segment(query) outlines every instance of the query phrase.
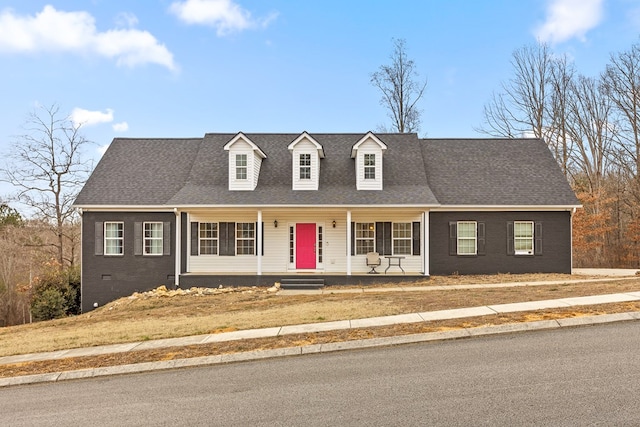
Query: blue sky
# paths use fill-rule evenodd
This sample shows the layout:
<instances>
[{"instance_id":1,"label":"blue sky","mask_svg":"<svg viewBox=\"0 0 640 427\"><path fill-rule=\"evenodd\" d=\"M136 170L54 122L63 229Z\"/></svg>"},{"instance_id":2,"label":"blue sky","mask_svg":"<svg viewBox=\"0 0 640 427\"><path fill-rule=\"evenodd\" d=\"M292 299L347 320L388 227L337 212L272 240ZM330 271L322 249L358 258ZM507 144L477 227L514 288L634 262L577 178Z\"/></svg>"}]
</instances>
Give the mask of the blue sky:
<instances>
[{"instance_id":1,"label":"blue sky","mask_svg":"<svg viewBox=\"0 0 640 427\"><path fill-rule=\"evenodd\" d=\"M414 60L421 76L428 78L428 87L420 107L423 111L421 137L481 137L474 129L482 123L482 108L511 72L510 57L514 50L538 40L549 42L555 52L569 54L582 74L595 75L602 71L611 53L628 49L640 36L640 0L348 0L125 0L0 0L0 150L6 150L13 136L21 133L27 114L37 106L55 104L83 125L84 135L98 144L88 156L97 159L102 148L115 137L198 137L207 132L367 132L389 122L377 91L369 82L370 74L389 61L393 38L405 38L409 57Z\"/></svg>"}]
</instances>

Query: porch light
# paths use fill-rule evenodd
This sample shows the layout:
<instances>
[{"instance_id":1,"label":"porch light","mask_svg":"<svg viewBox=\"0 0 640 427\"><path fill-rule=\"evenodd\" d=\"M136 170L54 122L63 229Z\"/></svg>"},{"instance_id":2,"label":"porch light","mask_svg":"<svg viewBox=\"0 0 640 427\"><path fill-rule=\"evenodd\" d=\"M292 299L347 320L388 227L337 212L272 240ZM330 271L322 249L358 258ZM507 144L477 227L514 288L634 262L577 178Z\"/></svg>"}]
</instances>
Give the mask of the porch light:
<instances>
[{"instance_id":1,"label":"porch light","mask_svg":"<svg viewBox=\"0 0 640 427\"><path fill-rule=\"evenodd\" d=\"M277 228L278 226L278 221L276 220L274 220L274 228Z\"/></svg>"},{"instance_id":2,"label":"porch light","mask_svg":"<svg viewBox=\"0 0 640 427\"><path fill-rule=\"evenodd\" d=\"M334 219L332 222L332 227L335 228L336 226L336 222Z\"/></svg>"}]
</instances>

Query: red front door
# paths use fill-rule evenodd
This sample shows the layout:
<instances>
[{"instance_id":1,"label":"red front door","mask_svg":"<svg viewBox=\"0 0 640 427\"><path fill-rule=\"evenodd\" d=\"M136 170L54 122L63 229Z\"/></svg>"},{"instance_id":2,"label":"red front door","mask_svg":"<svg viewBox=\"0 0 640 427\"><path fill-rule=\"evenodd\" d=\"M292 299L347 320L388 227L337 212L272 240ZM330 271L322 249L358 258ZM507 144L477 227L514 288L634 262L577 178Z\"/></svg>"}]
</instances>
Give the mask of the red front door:
<instances>
[{"instance_id":1,"label":"red front door","mask_svg":"<svg viewBox=\"0 0 640 427\"><path fill-rule=\"evenodd\" d=\"M316 269L316 223L303 223L301 224L296 224L296 269Z\"/></svg>"}]
</instances>

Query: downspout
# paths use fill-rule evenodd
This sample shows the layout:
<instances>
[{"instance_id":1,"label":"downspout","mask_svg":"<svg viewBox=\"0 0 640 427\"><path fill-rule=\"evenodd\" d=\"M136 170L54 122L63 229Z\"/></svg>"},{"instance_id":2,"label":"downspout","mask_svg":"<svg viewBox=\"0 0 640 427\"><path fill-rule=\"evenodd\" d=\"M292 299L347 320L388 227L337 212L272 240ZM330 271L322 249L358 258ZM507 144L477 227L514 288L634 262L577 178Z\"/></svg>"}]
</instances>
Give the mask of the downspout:
<instances>
[{"instance_id":1,"label":"downspout","mask_svg":"<svg viewBox=\"0 0 640 427\"><path fill-rule=\"evenodd\" d=\"M346 240L347 244L346 245L347 267L347 273L346 271L347 276L351 276L352 274L351 240L351 212L352 211L348 210L346 220Z\"/></svg>"},{"instance_id":2,"label":"downspout","mask_svg":"<svg viewBox=\"0 0 640 427\"><path fill-rule=\"evenodd\" d=\"M179 280L181 271L181 240L181 212L176 208L174 208L175 220L175 262L174 281L174 285L176 289L180 286Z\"/></svg>"}]
</instances>

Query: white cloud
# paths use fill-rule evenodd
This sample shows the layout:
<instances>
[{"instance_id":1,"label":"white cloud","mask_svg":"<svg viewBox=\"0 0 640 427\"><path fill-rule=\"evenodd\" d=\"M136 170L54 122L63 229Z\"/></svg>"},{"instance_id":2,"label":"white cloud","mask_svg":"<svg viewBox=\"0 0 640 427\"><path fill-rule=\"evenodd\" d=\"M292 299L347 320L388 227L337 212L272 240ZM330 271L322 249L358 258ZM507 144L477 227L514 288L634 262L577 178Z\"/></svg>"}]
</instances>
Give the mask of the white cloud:
<instances>
[{"instance_id":1,"label":"white cloud","mask_svg":"<svg viewBox=\"0 0 640 427\"><path fill-rule=\"evenodd\" d=\"M268 26L277 16L277 13L272 13L262 18L253 18L250 12L240 6L231 0L185 0L172 3L169 10L185 23L190 24L194 24L207 25L215 27L218 36L224 36L233 32L249 29Z\"/></svg>"},{"instance_id":2,"label":"white cloud","mask_svg":"<svg viewBox=\"0 0 640 427\"><path fill-rule=\"evenodd\" d=\"M116 123L112 125L113 130L116 132L126 132L129 128L129 126L127 122L122 122L120 123Z\"/></svg>"},{"instance_id":3,"label":"white cloud","mask_svg":"<svg viewBox=\"0 0 640 427\"><path fill-rule=\"evenodd\" d=\"M603 17L603 0L551 0L547 7L547 15L546 20L535 32L537 38L544 42L559 43L566 41L575 37L583 41L585 40L585 34L599 24Z\"/></svg>"},{"instance_id":4,"label":"white cloud","mask_svg":"<svg viewBox=\"0 0 640 427\"><path fill-rule=\"evenodd\" d=\"M113 29L102 33L97 30L94 17L85 11L73 12L59 11L47 4L42 11L33 16L29 15L20 16L7 9L0 13L0 52L66 52L82 54L90 53L116 60L117 65L134 66L149 63L161 65L173 70L177 69L172 53L149 32L135 29ZM126 15L126 25L134 25L137 21L133 15Z\"/></svg>"},{"instance_id":5,"label":"white cloud","mask_svg":"<svg viewBox=\"0 0 640 427\"><path fill-rule=\"evenodd\" d=\"M70 117L75 127L82 126L89 126L98 124L103 123L109 123L113 121L113 110L108 109L104 112L100 111L92 111L79 108L75 108L72 112Z\"/></svg>"}]
</instances>

